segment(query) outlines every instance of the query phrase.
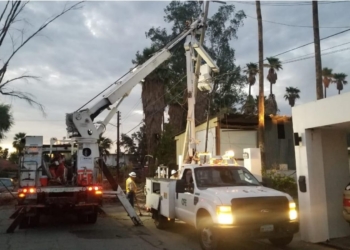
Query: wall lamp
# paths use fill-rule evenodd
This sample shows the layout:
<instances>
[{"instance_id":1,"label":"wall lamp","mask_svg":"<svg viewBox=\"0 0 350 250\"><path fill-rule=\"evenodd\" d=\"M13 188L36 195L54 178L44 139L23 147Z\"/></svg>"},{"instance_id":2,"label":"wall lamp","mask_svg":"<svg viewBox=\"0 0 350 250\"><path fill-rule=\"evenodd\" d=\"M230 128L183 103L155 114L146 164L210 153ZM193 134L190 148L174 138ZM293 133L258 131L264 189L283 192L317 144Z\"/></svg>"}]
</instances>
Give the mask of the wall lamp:
<instances>
[{"instance_id":1,"label":"wall lamp","mask_svg":"<svg viewBox=\"0 0 350 250\"><path fill-rule=\"evenodd\" d=\"M299 146L300 142L302 142L302 137L298 135L300 134L298 133L294 133L294 144L297 146Z\"/></svg>"}]
</instances>

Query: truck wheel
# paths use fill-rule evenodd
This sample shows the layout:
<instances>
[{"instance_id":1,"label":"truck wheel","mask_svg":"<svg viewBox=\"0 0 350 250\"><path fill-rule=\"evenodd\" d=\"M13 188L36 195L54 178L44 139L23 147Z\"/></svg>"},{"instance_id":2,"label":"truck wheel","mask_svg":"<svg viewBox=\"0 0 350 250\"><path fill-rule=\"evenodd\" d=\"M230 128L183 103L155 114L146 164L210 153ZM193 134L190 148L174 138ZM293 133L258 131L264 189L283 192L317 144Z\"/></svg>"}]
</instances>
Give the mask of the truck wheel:
<instances>
[{"instance_id":1,"label":"truck wheel","mask_svg":"<svg viewBox=\"0 0 350 250\"><path fill-rule=\"evenodd\" d=\"M95 224L97 220L98 214L97 212L93 212L92 214L89 214L88 213L87 218L88 223L93 224Z\"/></svg>"},{"instance_id":2,"label":"truck wheel","mask_svg":"<svg viewBox=\"0 0 350 250\"><path fill-rule=\"evenodd\" d=\"M85 223L87 220L87 215L83 214L77 214L78 222L81 223Z\"/></svg>"},{"instance_id":3,"label":"truck wheel","mask_svg":"<svg viewBox=\"0 0 350 250\"><path fill-rule=\"evenodd\" d=\"M293 235L289 235L291 236L287 236L279 238L270 238L269 240L274 246L281 247L285 246L292 242L293 238Z\"/></svg>"},{"instance_id":4,"label":"truck wheel","mask_svg":"<svg viewBox=\"0 0 350 250\"><path fill-rule=\"evenodd\" d=\"M198 223L199 233L199 237L200 245L203 250L215 250L219 249L218 246L219 241L212 229L212 223L211 218L205 217L200 219L199 220L199 225Z\"/></svg>"}]
</instances>

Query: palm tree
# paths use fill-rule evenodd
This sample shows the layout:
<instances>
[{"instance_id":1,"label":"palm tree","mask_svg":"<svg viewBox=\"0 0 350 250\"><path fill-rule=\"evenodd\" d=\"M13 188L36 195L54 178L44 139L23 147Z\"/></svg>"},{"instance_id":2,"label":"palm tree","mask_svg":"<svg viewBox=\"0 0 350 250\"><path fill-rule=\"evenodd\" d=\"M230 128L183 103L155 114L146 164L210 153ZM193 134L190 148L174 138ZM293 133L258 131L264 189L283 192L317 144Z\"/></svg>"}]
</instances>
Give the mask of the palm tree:
<instances>
[{"instance_id":1,"label":"palm tree","mask_svg":"<svg viewBox=\"0 0 350 250\"><path fill-rule=\"evenodd\" d=\"M104 156L104 158L110 154L109 150L111 149L112 143L113 143L111 139L101 136L100 137L97 142L99 147L100 156Z\"/></svg>"},{"instance_id":2,"label":"palm tree","mask_svg":"<svg viewBox=\"0 0 350 250\"><path fill-rule=\"evenodd\" d=\"M251 94L251 86L253 86L255 84L256 80L256 75L258 72L258 65L255 63L250 63L246 64L246 66L248 68L243 71L246 75L247 73L247 78L249 86L249 97Z\"/></svg>"},{"instance_id":3,"label":"palm tree","mask_svg":"<svg viewBox=\"0 0 350 250\"><path fill-rule=\"evenodd\" d=\"M247 69L244 70L244 72L247 76L247 82L249 85L249 94L245 103L242 108L244 114L254 114L256 106L255 107L254 99L251 95L251 86L253 86L255 84L256 80L256 75L258 72L258 68L257 64L253 63L250 63L246 64Z\"/></svg>"},{"instance_id":4,"label":"palm tree","mask_svg":"<svg viewBox=\"0 0 350 250\"><path fill-rule=\"evenodd\" d=\"M275 84L277 80L277 71L282 70L282 65L281 61L277 58L272 57L268 57L265 59L269 62L266 64L264 64L264 67L268 67L269 69L267 77L267 79L270 83L270 95L274 94L273 93L272 88L272 84Z\"/></svg>"},{"instance_id":5,"label":"palm tree","mask_svg":"<svg viewBox=\"0 0 350 250\"><path fill-rule=\"evenodd\" d=\"M346 74L342 73L334 73L333 76L333 82L337 84L338 93L339 95L342 89L343 91L343 85L347 84L347 81L344 79L348 76Z\"/></svg>"},{"instance_id":6,"label":"palm tree","mask_svg":"<svg viewBox=\"0 0 350 250\"><path fill-rule=\"evenodd\" d=\"M275 84L277 80L277 73L281 68L282 70L282 65L281 61L277 58L272 57L271 57L266 58L268 62L268 63L263 65L265 66L263 67L268 67L269 69L268 73L267 78L270 83L270 94L268 98L266 110L265 114L271 114L276 115L278 109L276 100L274 95L272 89L273 84Z\"/></svg>"},{"instance_id":7,"label":"palm tree","mask_svg":"<svg viewBox=\"0 0 350 250\"><path fill-rule=\"evenodd\" d=\"M12 144L13 146L19 154L23 151L25 145L24 144L22 140L23 139L26 137L26 133L22 132L20 132L16 134L15 135L13 139L14 140Z\"/></svg>"},{"instance_id":8,"label":"palm tree","mask_svg":"<svg viewBox=\"0 0 350 250\"><path fill-rule=\"evenodd\" d=\"M300 92L301 91L297 88L291 87L286 87L286 94L284 96L285 100L288 100L289 101L289 105L292 107L294 107L295 103L295 100L300 98L299 94Z\"/></svg>"},{"instance_id":9,"label":"palm tree","mask_svg":"<svg viewBox=\"0 0 350 250\"><path fill-rule=\"evenodd\" d=\"M332 73L332 69L326 67L324 68L323 68L322 72L324 88L325 88L324 91L324 96L326 99L326 90L329 86L329 85L332 81L333 74Z\"/></svg>"}]
</instances>

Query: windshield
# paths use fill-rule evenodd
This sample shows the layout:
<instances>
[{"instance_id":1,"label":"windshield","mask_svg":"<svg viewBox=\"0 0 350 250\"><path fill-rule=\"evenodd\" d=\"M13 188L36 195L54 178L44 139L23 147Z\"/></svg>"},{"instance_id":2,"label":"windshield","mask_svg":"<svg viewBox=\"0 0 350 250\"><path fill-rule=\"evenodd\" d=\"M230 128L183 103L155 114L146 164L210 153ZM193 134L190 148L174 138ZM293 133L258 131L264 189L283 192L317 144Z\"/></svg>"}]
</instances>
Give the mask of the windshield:
<instances>
[{"instance_id":1,"label":"windshield","mask_svg":"<svg viewBox=\"0 0 350 250\"><path fill-rule=\"evenodd\" d=\"M4 186L8 187L12 186L12 183L10 179L0 179L0 186Z\"/></svg>"},{"instance_id":2,"label":"windshield","mask_svg":"<svg viewBox=\"0 0 350 250\"><path fill-rule=\"evenodd\" d=\"M235 167L219 166L217 167L203 167L195 169L195 175L196 183L198 188L203 187L214 187L235 186L260 186L260 184L254 176L244 168L240 167Z\"/></svg>"}]
</instances>

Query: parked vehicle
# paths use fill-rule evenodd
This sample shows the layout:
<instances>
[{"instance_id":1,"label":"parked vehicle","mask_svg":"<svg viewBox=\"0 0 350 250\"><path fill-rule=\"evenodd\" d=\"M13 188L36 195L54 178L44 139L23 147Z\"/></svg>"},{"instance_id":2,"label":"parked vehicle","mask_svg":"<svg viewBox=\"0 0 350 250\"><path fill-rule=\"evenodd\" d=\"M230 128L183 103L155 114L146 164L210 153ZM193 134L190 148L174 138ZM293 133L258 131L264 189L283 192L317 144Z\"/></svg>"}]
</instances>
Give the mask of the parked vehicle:
<instances>
[{"instance_id":1,"label":"parked vehicle","mask_svg":"<svg viewBox=\"0 0 350 250\"><path fill-rule=\"evenodd\" d=\"M350 224L350 182L346 187L343 193L343 215L345 220Z\"/></svg>"},{"instance_id":2,"label":"parked vehicle","mask_svg":"<svg viewBox=\"0 0 350 250\"><path fill-rule=\"evenodd\" d=\"M190 164L185 165L179 180L156 178L146 178L146 206L151 212L157 228L164 229L171 225L176 219L187 223L195 227L199 233L199 239L202 249L209 250L220 249L217 243L226 238L231 239L235 237L252 239L259 238L269 239L271 243L277 246L285 246L291 242L294 234L298 232L299 226L296 205L290 195L261 185L249 171L243 167L235 165L205 164Z\"/></svg>"},{"instance_id":3,"label":"parked vehicle","mask_svg":"<svg viewBox=\"0 0 350 250\"><path fill-rule=\"evenodd\" d=\"M13 179L9 178L0 178L0 192L9 192L7 191L13 192L15 188L15 187Z\"/></svg>"}]
</instances>

